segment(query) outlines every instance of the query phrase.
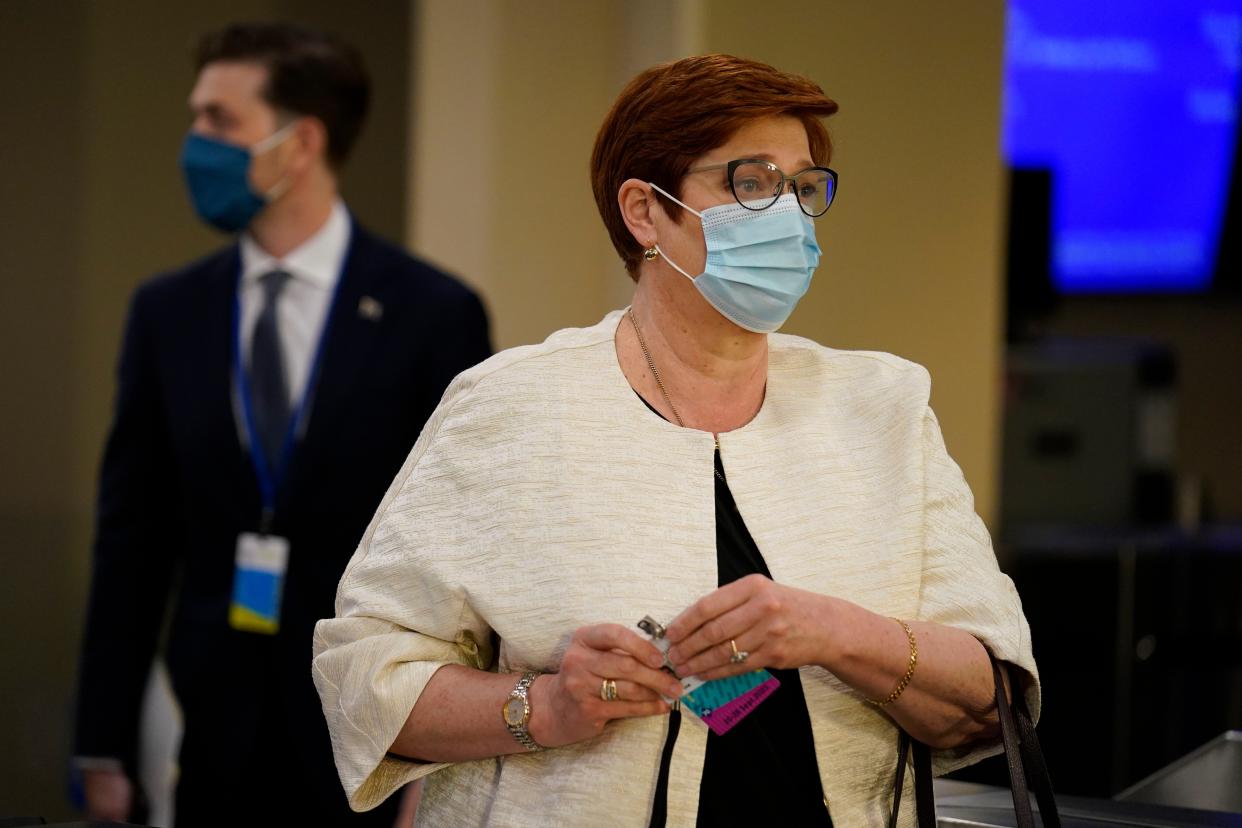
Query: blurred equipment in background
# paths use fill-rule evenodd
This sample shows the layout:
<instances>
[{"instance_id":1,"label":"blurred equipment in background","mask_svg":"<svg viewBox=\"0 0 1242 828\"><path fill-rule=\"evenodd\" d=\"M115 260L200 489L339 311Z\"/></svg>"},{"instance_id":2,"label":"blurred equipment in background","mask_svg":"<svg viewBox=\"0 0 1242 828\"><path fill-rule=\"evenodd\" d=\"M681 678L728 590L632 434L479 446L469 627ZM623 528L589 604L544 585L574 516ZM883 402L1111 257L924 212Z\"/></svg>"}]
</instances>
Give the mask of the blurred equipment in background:
<instances>
[{"instance_id":1,"label":"blurred equipment in background","mask_svg":"<svg viewBox=\"0 0 1242 828\"><path fill-rule=\"evenodd\" d=\"M1057 803L1062 825L1067 827L1107 825L1149 826L1153 828L1187 828L1191 826L1242 826L1242 731L1229 731L1158 771L1112 799L1058 796ZM942 825L1009 826L1014 824L1011 793L1003 788L938 778L935 783L937 824Z\"/></svg>"},{"instance_id":2,"label":"blurred equipment in background","mask_svg":"<svg viewBox=\"0 0 1242 828\"><path fill-rule=\"evenodd\" d=\"M1064 0L1009 0L1001 150L1011 167L1007 262L1007 323L999 557L1021 593L1046 691L1039 731L1059 793L1099 797L1138 791L1146 775L1206 773L1190 758L1168 765L1227 729L1242 727L1242 517L1234 486L1240 419L1229 410L1239 365L1234 338L1242 295L1237 111L1242 73L1242 0L1195 0L1179 3L1085 5ZM968 778L994 782L999 777L985 770ZM1242 792L1242 773L1235 769L1233 790ZM1153 111L1161 113L1160 129L1151 129Z\"/></svg>"},{"instance_id":3,"label":"blurred equipment in background","mask_svg":"<svg viewBox=\"0 0 1242 828\"><path fill-rule=\"evenodd\" d=\"M1003 438L1002 521L1007 530L1032 524L1115 527L1165 524L1173 517L1176 450L1176 364L1172 350L1159 344L1137 341L1050 339L1010 348L1007 359Z\"/></svg>"},{"instance_id":4,"label":"blurred equipment in background","mask_svg":"<svg viewBox=\"0 0 1242 828\"><path fill-rule=\"evenodd\" d=\"M1118 529L1029 527L1006 534L1007 569L1023 599L1047 692L1039 726L1041 741L1059 793L1104 797L1113 795L1221 733L1242 723L1242 527L1235 524L1186 532L1177 527Z\"/></svg>"},{"instance_id":5,"label":"blurred equipment in background","mask_svg":"<svg viewBox=\"0 0 1242 828\"><path fill-rule=\"evenodd\" d=\"M1153 803L1236 813L1242 814L1242 731L1234 730L1222 734L1205 745L1125 790L1115 798L1120 801Z\"/></svg>"}]
</instances>

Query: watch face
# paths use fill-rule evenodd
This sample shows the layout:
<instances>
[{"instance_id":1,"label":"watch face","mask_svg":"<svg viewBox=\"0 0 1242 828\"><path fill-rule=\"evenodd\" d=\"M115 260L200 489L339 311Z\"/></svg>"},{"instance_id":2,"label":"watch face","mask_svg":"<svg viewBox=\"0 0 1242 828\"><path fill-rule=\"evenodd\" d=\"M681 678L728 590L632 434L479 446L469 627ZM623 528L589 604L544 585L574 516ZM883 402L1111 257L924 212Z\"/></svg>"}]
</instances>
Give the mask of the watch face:
<instances>
[{"instance_id":1,"label":"watch face","mask_svg":"<svg viewBox=\"0 0 1242 828\"><path fill-rule=\"evenodd\" d=\"M519 726L525 723L526 715L526 704L519 698L510 698L506 702L503 708L503 713L506 723L513 726Z\"/></svg>"}]
</instances>

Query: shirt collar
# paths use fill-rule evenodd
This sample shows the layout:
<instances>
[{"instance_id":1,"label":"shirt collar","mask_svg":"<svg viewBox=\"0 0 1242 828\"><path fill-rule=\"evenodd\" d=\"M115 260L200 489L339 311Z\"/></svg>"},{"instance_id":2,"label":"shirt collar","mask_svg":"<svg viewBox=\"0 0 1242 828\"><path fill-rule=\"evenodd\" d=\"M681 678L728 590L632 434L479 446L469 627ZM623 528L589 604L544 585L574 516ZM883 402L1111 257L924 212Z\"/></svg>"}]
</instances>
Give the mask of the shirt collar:
<instances>
[{"instance_id":1,"label":"shirt collar","mask_svg":"<svg viewBox=\"0 0 1242 828\"><path fill-rule=\"evenodd\" d=\"M256 280L263 275L277 269L284 270L296 278L324 290L332 289L341 273L351 234L351 225L348 212L341 200L336 199L328 218L318 231L299 246L282 258L274 257L260 246L250 233L244 233L240 240L240 249L243 283Z\"/></svg>"}]
</instances>

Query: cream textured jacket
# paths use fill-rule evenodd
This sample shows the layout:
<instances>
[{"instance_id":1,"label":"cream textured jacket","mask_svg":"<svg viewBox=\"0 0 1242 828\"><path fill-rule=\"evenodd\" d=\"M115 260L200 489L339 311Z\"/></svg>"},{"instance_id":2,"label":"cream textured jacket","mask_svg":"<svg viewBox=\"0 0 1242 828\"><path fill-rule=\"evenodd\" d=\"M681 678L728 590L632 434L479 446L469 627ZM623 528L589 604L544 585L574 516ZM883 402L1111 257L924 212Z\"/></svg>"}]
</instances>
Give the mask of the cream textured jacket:
<instances>
[{"instance_id":1,"label":"cream textured jacket","mask_svg":"<svg viewBox=\"0 0 1242 828\"><path fill-rule=\"evenodd\" d=\"M617 362L613 337L622 314L615 311L594 327L559 331L542 344L505 351L459 376L449 388L380 506L339 585L335 617L317 624L312 671L323 705L342 782L354 809L369 810L406 782L429 774L417 819L430 826L645 826L652 806L668 717L615 721L595 740L556 749L456 764L419 764L386 754L430 677L446 663L500 671L555 671L573 629L607 621L631 625L647 614L665 622L717 586L712 434L671 425L647 409L628 384ZM793 336L771 335L766 399L754 421L719 437L722 460L736 504L775 580L846 599L885 616L934 621L968 631L1027 675L1017 674L1037 715L1039 691L1026 620L1012 583L998 569L990 541L959 469L947 454L930 407L927 371L888 354L832 350ZM827 671L809 666L800 670L824 789L837 826L883 825L889 807L898 735L890 719ZM668 825L694 825L708 728L687 713L673 752L668 793ZM937 754L937 773L970 763L998 748ZM914 808L901 808L911 825Z\"/></svg>"}]
</instances>

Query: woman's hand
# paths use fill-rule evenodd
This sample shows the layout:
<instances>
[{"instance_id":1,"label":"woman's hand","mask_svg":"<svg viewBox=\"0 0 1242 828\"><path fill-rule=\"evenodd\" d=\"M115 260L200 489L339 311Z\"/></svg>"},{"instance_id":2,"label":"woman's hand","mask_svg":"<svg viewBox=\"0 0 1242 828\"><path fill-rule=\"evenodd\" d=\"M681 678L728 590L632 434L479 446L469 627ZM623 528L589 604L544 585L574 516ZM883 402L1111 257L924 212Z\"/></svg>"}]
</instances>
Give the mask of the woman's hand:
<instances>
[{"instance_id":1,"label":"woman's hand","mask_svg":"<svg viewBox=\"0 0 1242 828\"><path fill-rule=\"evenodd\" d=\"M682 694L680 683L672 675L662 670L663 656L651 643L629 629L617 624L602 624L582 627L575 631L557 673L540 676L531 687L531 719L527 728L535 741L546 747L556 747L592 738L600 734L607 722L614 719L660 715L670 710L660 695L676 698ZM610 701L602 699L601 690L606 680L615 680L617 699Z\"/></svg>"},{"instance_id":2,"label":"woman's hand","mask_svg":"<svg viewBox=\"0 0 1242 828\"><path fill-rule=\"evenodd\" d=\"M707 680L748 672L765 667L796 668L809 664L825 664L831 626L824 617L831 607L831 598L777 583L761 575L753 574L717 589L694 603L667 626L667 637L672 645L669 658L679 676L695 676ZM738 651L749 653L744 662L732 663L733 641Z\"/></svg>"}]
</instances>

